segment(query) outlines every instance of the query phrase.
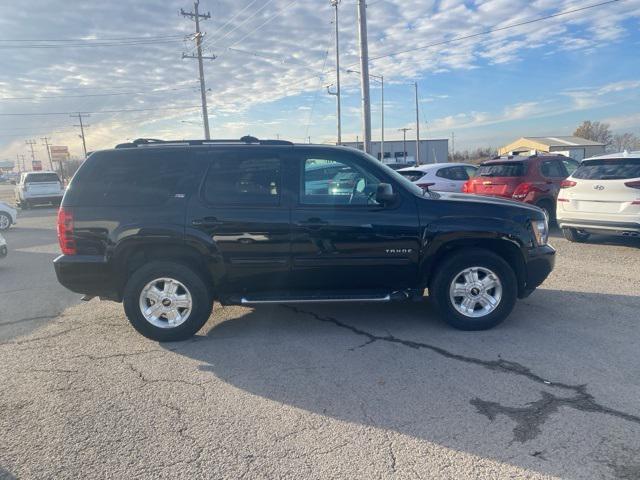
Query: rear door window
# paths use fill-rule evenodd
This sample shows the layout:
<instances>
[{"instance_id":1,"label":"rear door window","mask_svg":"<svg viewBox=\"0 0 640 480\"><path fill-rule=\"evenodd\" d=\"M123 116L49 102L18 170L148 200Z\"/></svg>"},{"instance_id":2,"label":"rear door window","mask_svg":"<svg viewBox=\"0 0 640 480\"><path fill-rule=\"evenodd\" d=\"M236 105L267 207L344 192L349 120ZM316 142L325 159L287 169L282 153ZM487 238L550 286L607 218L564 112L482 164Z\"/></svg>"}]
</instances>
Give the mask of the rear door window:
<instances>
[{"instance_id":1,"label":"rear door window","mask_svg":"<svg viewBox=\"0 0 640 480\"><path fill-rule=\"evenodd\" d=\"M506 162L502 163L495 163L483 165L480 166L477 176L488 177L521 177L526 175L527 168L525 162Z\"/></svg>"},{"instance_id":2,"label":"rear door window","mask_svg":"<svg viewBox=\"0 0 640 480\"><path fill-rule=\"evenodd\" d=\"M592 180L625 179L640 178L640 159L630 159L620 158L622 159L584 160L572 176L575 178Z\"/></svg>"},{"instance_id":3,"label":"rear door window","mask_svg":"<svg viewBox=\"0 0 640 480\"><path fill-rule=\"evenodd\" d=\"M232 156L226 156L215 158L211 161L204 185L203 195L206 202L215 205L279 205L281 193L281 162L279 158L255 156L243 158L236 158Z\"/></svg>"},{"instance_id":4,"label":"rear door window","mask_svg":"<svg viewBox=\"0 0 640 480\"><path fill-rule=\"evenodd\" d=\"M447 179L455 181L465 181L469 179L467 172L464 167L460 166L453 166L440 169L437 171L436 176Z\"/></svg>"}]
</instances>

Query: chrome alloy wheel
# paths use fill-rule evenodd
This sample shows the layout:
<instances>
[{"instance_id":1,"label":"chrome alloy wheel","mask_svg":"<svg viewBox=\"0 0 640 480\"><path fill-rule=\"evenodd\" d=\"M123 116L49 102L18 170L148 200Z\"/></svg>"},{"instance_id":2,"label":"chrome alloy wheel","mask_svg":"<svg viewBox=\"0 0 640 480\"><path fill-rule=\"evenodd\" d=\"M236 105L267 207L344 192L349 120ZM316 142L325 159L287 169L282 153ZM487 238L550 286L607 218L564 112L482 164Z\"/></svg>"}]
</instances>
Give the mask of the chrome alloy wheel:
<instances>
[{"instance_id":1,"label":"chrome alloy wheel","mask_svg":"<svg viewBox=\"0 0 640 480\"><path fill-rule=\"evenodd\" d=\"M463 270L456 275L451 283L449 291L451 304L461 314L467 317L476 318L484 317L494 311L500 303L502 296L503 289L500 280L496 274L487 268L475 266L467 268Z\"/></svg>"},{"instance_id":2,"label":"chrome alloy wheel","mask_svg":"<svg viewBox=\"0 0 640 480\"><path fill-rule=\"evenodd\" d=\"M0 230L5 230L9 228L11 224L11 220L9 216L8 215L3 213L4 214L0 214Z\"/></svg>"},{"instance_id":3,"label":"chrome alloy wheel","mask_svg":"<svg viewBox=\"0 0 640 480\"><path fill-rule=\"evenodd\" d=\"M191 313L193 306L193 302L191 294L187 288L180 282L171 278L158 278L146 284L140 294L139 305L142 314L147 321L156 327L165 329L174 328L184 323L188 318Z\"/></svg>"}]
</instances>

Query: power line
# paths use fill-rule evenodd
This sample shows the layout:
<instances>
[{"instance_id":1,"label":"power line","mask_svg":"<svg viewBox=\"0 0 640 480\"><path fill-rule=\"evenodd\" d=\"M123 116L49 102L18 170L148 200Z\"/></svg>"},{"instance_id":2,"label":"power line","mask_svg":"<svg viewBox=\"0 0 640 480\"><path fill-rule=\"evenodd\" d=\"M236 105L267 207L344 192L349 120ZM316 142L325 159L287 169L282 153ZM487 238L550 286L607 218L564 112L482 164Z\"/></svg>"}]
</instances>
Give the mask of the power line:
<instances>
[{"instance_id":1,"label":"power line","mask_svg":"<svg viewBox=\"0 0 640 480\"><path fill-rule=\"evenodd\" d=\"M478 33L461 36L446 40L419 46L408 49L380 55L374 57L370 57L370 61L381 59L398 55L426 49L450 43L456 42L481 36L538 22L594 8L618 2L623 0L609 0L607 1L557 13L500 27L495 27Z\"/></svg>"},{"instance_id":2,"label":"power line","mask_svg":"<svg viewBox=\"0 0 640 480\"><path fill-rule=\"evenodd\" d=\"M34 44L4 45L0 45L0 49L46 49L69 48L85 48L126 46L147 45L155 45L161 43L176 43L184 41L184 37L183 39L150 40L144 41L107 42L86 44L80 43L71 44L69 43L47 44Z\"/></svg>"},{"instance_id":3,"label":"power line","mask_svg":"<svg viewBox=\"0 0 640 480\"><path fill-rule=\"evenodd\" d=\"M174 88L159 90L155 90L140 92L117 92L94 94L61 95L48 95L25 97L0 97L0 101L5 100L34 100L45 99L68 98L77 98L98 97L109 96L132 95L142 95L158 93L163 93L171 91L178 91L191 90L195 87L185 87L183 88Z\"/></svg>"},{"instance_id":4,"label":"power line","mask_svg":"<svg viewBox=\"0 0 640 480\"><path fill-rule=\"evenodd\" d=\"M154 111L189 109L200 108L199 104L194 106L174 107L146 108L136 109L103 110L97 111L81 112L84 114L95 114L116 113L131 112ZM6 113L0 112L0 116L31 116L54 115L65 115L74 114L74 112L34 112Z\"/></svg>"},{"instance_id":5,"label":"power line","mask_svg":"<svg viewBox=\"0 0 640 480\"><path fill-rule=\"evenodd\" d=\"M0 42L83 42L106 41L115 41L138 40L148 40L172 38L180 38L184 37L184 34L178 34L174 35L148 36L117 37L91 38L59 39L0 39Z\"/></svg>"},{"instance_id":6,"label":"power line","mask_svg":"<svg viewBox=\"0 0 640 480\"><path fill-rule=\"evenodd\" d=\"M241 14L249 8L259 0L252 0L252 1L234 15L226 22L214 32L211 36L213 38L221 32L221 31Z\"/></svg>"},{"instance_id":7,"label":"power line","mask_svg":"<svg viewBox=\"0 0 640 480\"><path fill-rule=\"evenodd\" d=\"M258 26L232 44L231 44L229 48L234 46L243 41L258 30L270 22L284 13L291 6L299 0L292 0L291 2L281 9Z\"/></svg>"}]
</instances>

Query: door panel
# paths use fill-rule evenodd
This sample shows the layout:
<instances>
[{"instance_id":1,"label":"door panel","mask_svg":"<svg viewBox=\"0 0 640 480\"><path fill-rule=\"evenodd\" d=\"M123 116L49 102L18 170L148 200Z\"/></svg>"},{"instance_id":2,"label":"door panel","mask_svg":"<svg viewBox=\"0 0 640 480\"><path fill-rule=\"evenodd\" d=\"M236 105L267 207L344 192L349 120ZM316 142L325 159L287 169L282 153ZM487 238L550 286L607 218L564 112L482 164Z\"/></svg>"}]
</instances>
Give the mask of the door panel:
<instances>
[{"instance_id":1,"label":"door panel","mask_svg":"<svg viewBox=\"0 0 640 480\"><path fill-rule=\"evenodd\" d=\"M300 177L297 200L292 207L292 282L295 288L335 290L384 288L392 289L407 288L416 284L419 249L418 234L418 216L415 201L411 196L403 197L397 186L395 190L399 195L396 204L386 207L378 204L370 197L379 182L393 183L382 172L371 169L366 160L356 155L333 150L323 153L316 151L298 159ZM341 174L328 181L337 187L324 196L309 195L305 174L318 162L338 162L345 166ZM354 188L355 192L349 193L344 184ZM349 183L345 184L342 180L349 178Z\"/></svg>"},{"instance_id":2,"label":"door panel","mask_svg":"<svg viewBox=\"0 0 640 480\"><path fill-rule=\"evenodd\" d=\"M213 245L213 254L223 264L224 276L219 283L226 292L253 292L270 289L287 288L290 269L290 242L289 209L284 200L281 159L275 154L217 153L206 153L209 166L199 196L192 197L187 216L187 228L196 230L207 237Z\"/></svg>"}]
</instances>

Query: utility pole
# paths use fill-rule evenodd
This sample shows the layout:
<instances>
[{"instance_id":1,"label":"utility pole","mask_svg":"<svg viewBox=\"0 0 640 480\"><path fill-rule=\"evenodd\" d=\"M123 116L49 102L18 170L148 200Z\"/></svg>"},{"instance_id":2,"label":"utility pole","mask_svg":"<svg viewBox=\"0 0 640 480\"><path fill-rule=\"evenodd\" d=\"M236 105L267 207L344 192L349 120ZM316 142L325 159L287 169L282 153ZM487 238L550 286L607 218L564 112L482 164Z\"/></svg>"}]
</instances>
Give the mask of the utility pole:
<instances>
[{"instance_id":1,"label":"utility pole","mask_svg":"<svg viewBox=\"0 0 640 480\"><path fill-rule=\"evenodd\" d=\"M43 141L47 152L51 171L54 171L52 163L51 153L49 148L48 137L44 137L40 139Z\"/></svg>"},{"instance_id":2,"label":"utility pole","mask_svg":"<svg viewBox=\"0 0 640 480\"><path fill-rule=\"evenodd\" d=\"M22 172L26 171L25 160L25 156L22 154L16 154L17 159L18 163L18 169ZM20 168L20 163L22 166L22 168Z\"/></svg>"},{"instance_id":3,"label":"utility pole","mask_svg":"<svg viewBox=\"0 0 640 480\"><path fill-rule=\"evenodd\" d=\"M382 75L380 76L381 86L381 158L381 162L384 163L384 155L385 151L384 146L384 76Z\"/></svg>"},{"instance_id":4,"label":"utility pole","mask_svg":"<svg viewBox=\"0 0 640 480\"><path fill-rule=\"evenodd\" d=\"M83 114L79 112L78 114L74 115L70 115L70 117L75 118L77 117L79 121L79 125L72 125L75 127L79 127L81 132L79 136L82 140L83 147L84 157L86 160L87 154L86 141L85 137L84 128L90 126L88 125L83 124L83 116L88 118L91 114Z\"/></svg>"},{"instance_id":5,"label":"utility pole","mask_svg":"<svg viewBox=\"0 0 640 480\"><path fill-rule=\"evenodd\" d=\"M339 21L338 6L341 0L330 0L331 4L334 8L335 16L334 15L335 33L335 42L336 64L336 90L335 94L336 98L337 133L337 143L339 146L342 142L341 113L341 94L340 71L340 62L339 55L340 57L339 44Z\"/></svg>"},{"instance_id":6,"label":"utility pole","mask_svg":"<svg viewBox=\"0 0 640 480\"><path fill-rule=\"evenodd\" d=\"M185 17L189 17L195 21L196 32L194 37L196 44L197 55L185 54L183 51L182 58L197 58L198 60L201 93L202 111L204 127L205 139L210 140L210 135L205 84L203 64L203 58L213 60L217 57L213 55L207 57L203 57L202 52L202 41L203 35L200 30L200 18L207 20L211 17L209 11L205 14L201 14L198 12L199 0L194 1L194 12L187 12L182 9L180 10L180 14Z\"/></svg>"},{"instance_id":7,"label":"utility pole","mask_svg":"<svg viewBox=\"0 0 640 480\"><path fill-rule=\"evenodd\" d=\"M404 132L403 133L403 158L405 164L406 162L407 155L406 144L406 132L412 129L410 128L404 127L406 128L401 128L397 130Z\"/></svg>"},{"instance_id":8,"label":"utility pole","mask_svg":"<svg viewBox=\"0 0 640 480\"><path fill-rule=\"evenodd\" d=\"M452 152L451 157L452 161L454 160L455 150L455 134L453 131L451 134L452 139L452 143L451 152Z\"/></svg>"},{"instance_id":9,"label":"utility pole","mask_svg":"<svg viewBox=\"0 0 640 480\"><path fill-rule=\"evenodd\" d=\"M33 170L34 161L35 163L36 159L34 147L37 143L35 140L26 140L25 143L30 147L32 160L32 168Z\"/></svg>"},{"instance_id":10,"label":"utility pole","mask_svg":"<svg viewBox=\"0 0 640 480\"><path fill-rule=\"evenodd\" d=\"M415 92L415 103L416 125L416 166L420 165L420 136L419 113L418 90L418 86L417 82L414 82Z\"/></svg>"},{"instance_id":11,"label":"utility pole","mask_svg":"<svg viewBox=\"0 0 640 480\"><path fill-rule=\"evenodd\" d=\"M368 54L367 26L366 21L366 4L365 0L358 0L358 5L359 42L360 58L361 86L361 104L362 118L363 142L363 150L367 153L371 153L371 113L370 100L369 77Z\"/></svg>"}]
</instances>

